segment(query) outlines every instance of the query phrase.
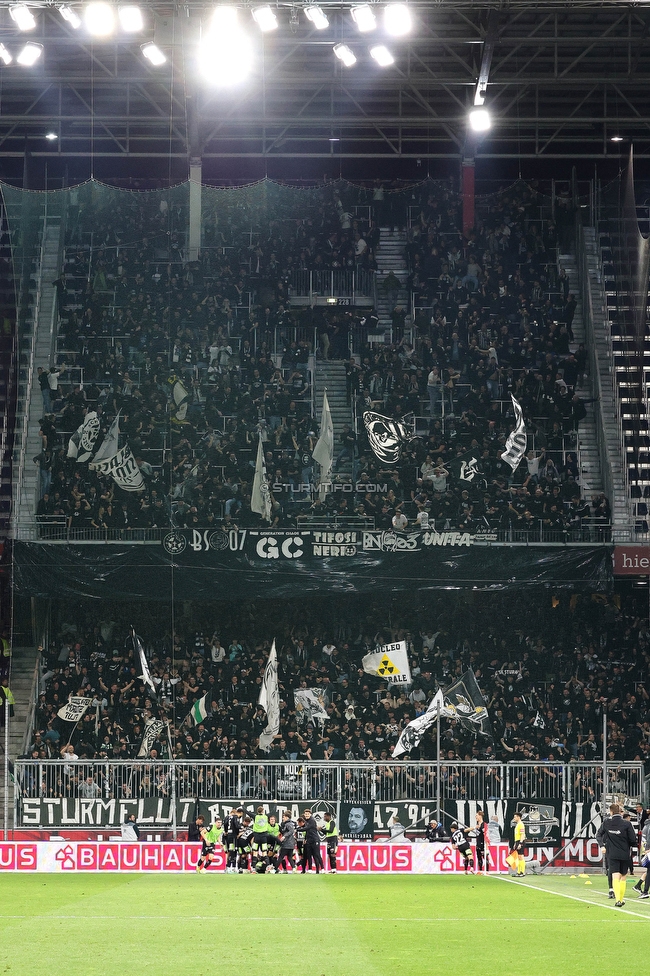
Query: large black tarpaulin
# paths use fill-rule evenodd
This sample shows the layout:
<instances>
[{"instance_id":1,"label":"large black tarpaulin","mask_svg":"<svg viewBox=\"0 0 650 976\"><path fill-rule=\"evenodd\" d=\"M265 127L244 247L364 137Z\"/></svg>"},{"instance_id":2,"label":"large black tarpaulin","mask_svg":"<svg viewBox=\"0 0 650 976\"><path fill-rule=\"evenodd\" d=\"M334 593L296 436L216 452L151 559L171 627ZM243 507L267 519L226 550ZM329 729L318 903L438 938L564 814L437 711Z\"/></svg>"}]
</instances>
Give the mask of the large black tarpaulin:
<instances>
[{"instance_id":1,"label":"large black tarpaulin","mask_svg":"<svg viewBox=\"0 0 650 976\"><path fill-rule=\"evenodd\" d=\"M14 542L14 584L18 593L46 598L138 599L168 601L172 598L186 600L292 598L325 591L339 593L466 588L507 590L543 586L599 591L607 591L612 581L611 546L567 545L505 545L457 532L414 532L401 535L379 531L292 531L236 530L227 534L220 531L174 530L157 543L92 543Z\"/></svg>"}]
</instances>

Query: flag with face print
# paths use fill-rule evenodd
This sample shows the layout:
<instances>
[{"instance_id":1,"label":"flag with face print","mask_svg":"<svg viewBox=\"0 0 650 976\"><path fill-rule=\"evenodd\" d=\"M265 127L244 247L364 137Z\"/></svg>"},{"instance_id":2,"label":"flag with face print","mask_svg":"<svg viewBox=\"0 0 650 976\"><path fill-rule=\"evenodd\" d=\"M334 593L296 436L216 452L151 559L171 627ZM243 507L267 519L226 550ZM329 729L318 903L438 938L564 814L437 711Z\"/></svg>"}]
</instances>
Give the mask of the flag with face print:
<instances>
[{"instance_id":1,"label":"flag with face print","mask_svg":"<svg viewBox=\"0 0 650 976\"><path fill-rule=\"evenodd\" d=\"M363 415L364 424L371 448L379 460L386 464L395 464L399 459L403 449L411 439L411 434L403 421L389 418L371 411L365 411Z\"/></svg>"}]
</instances>

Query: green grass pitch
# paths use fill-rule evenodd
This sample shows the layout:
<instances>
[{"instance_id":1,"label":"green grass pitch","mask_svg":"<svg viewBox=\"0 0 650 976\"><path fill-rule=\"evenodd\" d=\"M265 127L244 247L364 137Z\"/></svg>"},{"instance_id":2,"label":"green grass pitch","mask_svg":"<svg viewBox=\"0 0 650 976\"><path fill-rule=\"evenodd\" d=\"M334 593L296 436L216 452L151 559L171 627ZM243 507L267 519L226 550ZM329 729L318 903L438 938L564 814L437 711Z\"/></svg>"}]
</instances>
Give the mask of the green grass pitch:
<instances>
[{"instance_id":1,"label":"green grass pitch","mask_svg":"<svg viewBox=\"0 0 650 976\"><path fill-rule=\"evenodd\" d=\"M4 952L0 972L24 976L101 976L153 974L160 976L200 976L211 973L259 976L422 976L440 972L475 976L582 976L596 969L638 971L647 964L647 940L650 933L650 902L638 902L629 882L625 908L616 910L608 899L603 876L591 876L592 885L565 876L529 877L521 881L492 877L388 875L282 876L192 875L5 875L0 878L0 922Z\"/></svg>"}]
</instances>

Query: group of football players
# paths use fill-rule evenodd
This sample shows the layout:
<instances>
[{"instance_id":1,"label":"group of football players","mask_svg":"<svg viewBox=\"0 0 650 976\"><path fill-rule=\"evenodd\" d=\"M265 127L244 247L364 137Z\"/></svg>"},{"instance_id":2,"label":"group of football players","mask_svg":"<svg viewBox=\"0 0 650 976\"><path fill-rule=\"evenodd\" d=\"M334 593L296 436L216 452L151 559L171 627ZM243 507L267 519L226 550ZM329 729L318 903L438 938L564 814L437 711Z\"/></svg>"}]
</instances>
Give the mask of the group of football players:
<instances>
[{"instance_id":1,"label":"group of football players","mask_svg":"<svg viewBox=\"0 0 650 976\"><path fill-rule=\"evenodd\" d=\"M476 814L474 827L465 827L456 822L451 823L451 842L454 848L459 851L463 859L465 873L489 871L491 863L490 851L486 844L487 826L483 813L480 809ZM526 863L524 853L524 847L526 838L524 825L520 813L515 813L513 818L514 826L514 841L506 860L513 874L520 877L525 877ZM475 838L477 867L475 869L473 852L469 837Z\"/></svg>"},{"instance_id":2,"label":"group of football players","mask_svg":"<svg viewBox=\"0 0 650 976\"><path fill-rule=\"evenodd\" d=\"M325 812L322 826L317 827L310 810L306 810L295 822L288 811L284 811L279 822L275 816L266 814L263 807L259 806L253 819L240 807L234 808L223 819L218 817L207 827L203 815L196 817L195 828L189 835L201 840L202 848L196 871L201 874L224 852L226 859L225 873L306 873L314 866L317 874L324 869L320 853L320 840L326 841L330 873L336 873L336 860L338 844L338 830L334 816Z\"/></svg>"}]
</instances>

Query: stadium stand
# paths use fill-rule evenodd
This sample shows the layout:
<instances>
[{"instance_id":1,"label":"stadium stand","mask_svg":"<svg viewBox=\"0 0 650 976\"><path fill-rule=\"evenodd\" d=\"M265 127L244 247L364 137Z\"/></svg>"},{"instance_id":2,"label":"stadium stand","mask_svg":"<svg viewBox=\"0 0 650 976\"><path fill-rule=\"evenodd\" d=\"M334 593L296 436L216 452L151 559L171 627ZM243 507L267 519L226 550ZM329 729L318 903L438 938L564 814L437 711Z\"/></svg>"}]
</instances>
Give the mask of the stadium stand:
<instances>
[{"instance_id":1,"label":"stadium stand","mask_svg":"<svg viewBox=\"0 0 650 976\"><path fill-rule=\"evenodd\" d=\"M59 387L42 422L37 515L43 538L121 537L176 525L210 527L229 517L243 525L260 524L249 508L258 433L262 434L273 495L273 525L285 527L313 518L357 518L384 528L430 523L438 528L498 531L515 540L557 541L605 538L611 516L605 496L582 497L576 431L586 411L578 391L586 369L586 351L571 341L575 300L558 265L556 227L545 215L549 204L535 189L522 184L482 203L476 232L464 239L458 224L459 202L449 186L434 184L391 195L391 204L369 202L370 192L335 185L320 191L292 191L278 186L265 190L265 211L253 210L259 199L242 191L219 192L204 210L205 249L200 262L183 264L185 202L180 193L135 194L81 189L69 209L63 274L57 281L59 324L54 373ZM378 317L372 307L347 311L296 307L299 277L374 270L380 218L408 225L410 308L394 305L388 342L374 343ZM345 361L350 425L339 430L335 475L363 486L390 483L386 493L358 491L351 498L315 497L312 452L318 432L317 368L329 360ZM147 484L136 498L66 457L67 441L89 410L97 410L105 432L116 413ZM360 415L369 407L394 418L407 417L416 435L397 468L383 469L369 449ZM514 480L500 456L512 423L511 392L522 402L530 430L528 460ZM480 454L480 477L472 486L453 477L454 460L469 451ZM378 285L389 300L399 294L403 283L391 272ZM188 396L184 422L174 422L177 390ZM295 194L299 192L306 216L295 218Z\"/></svg>"},{"instance_id":2,"label":"stadium stand","mask_svg":"<svg viewBox=\"0 0 650 976\"><path fill-rule=\"evenodd\" d=\"M457 722L443 725L442 751L446 760L538 761L547 764L597 761L604 701L616 709L610 721L608 760L613 763L650 760L648 694L635 678L650 660L650 633L633 600L621 608L605 597L523 599L516 614L509 595L477 595L470 620L465 599L402 597L391 606L392 627L385 629L386 601L369 599L338 603L338 620L333 627L328 599L299 602L297 615L280 604L254 603L244 615L235 607L225 608L219 622L206 610L194 609L191 620L183 621L172 647L170 629L161 620L152 631L153 615L119 605L104 607L100 621L94 612L63 606L49 646L45 689L38 699L33 738L25 758L57 758L72 753L78 758L136 759L146 721L154 718L170 721L170 739L165 729L157 738L153 758L174 758L210 760L217 769L237 760L319 760L388 762L403 726L424 710L438 685L447 685L472 666L488 703L494 742L466 733ZM269 633L275 633L280 662L281 728L270 753L259 752L257 740L266 719L256 700L270 644ZM402 693L361 670L361 657L380 643L406 639L415 682ZM124 622L130 611L140 612L157 696L154 700L140 678ZM326 724L301 722L292 692L301 687L322 691L329 718ZM66 744L69 725L56 716L70 694L93 696L93 705ZM192 706L208 692L212 700L210 717L199 727L184 723ZM411 760L435 758L435 729L411 755ZM80 778L71 773L67 788L73 791ZM585 784L584 800L598 787Z\"/></svg>"}]
</instances>

